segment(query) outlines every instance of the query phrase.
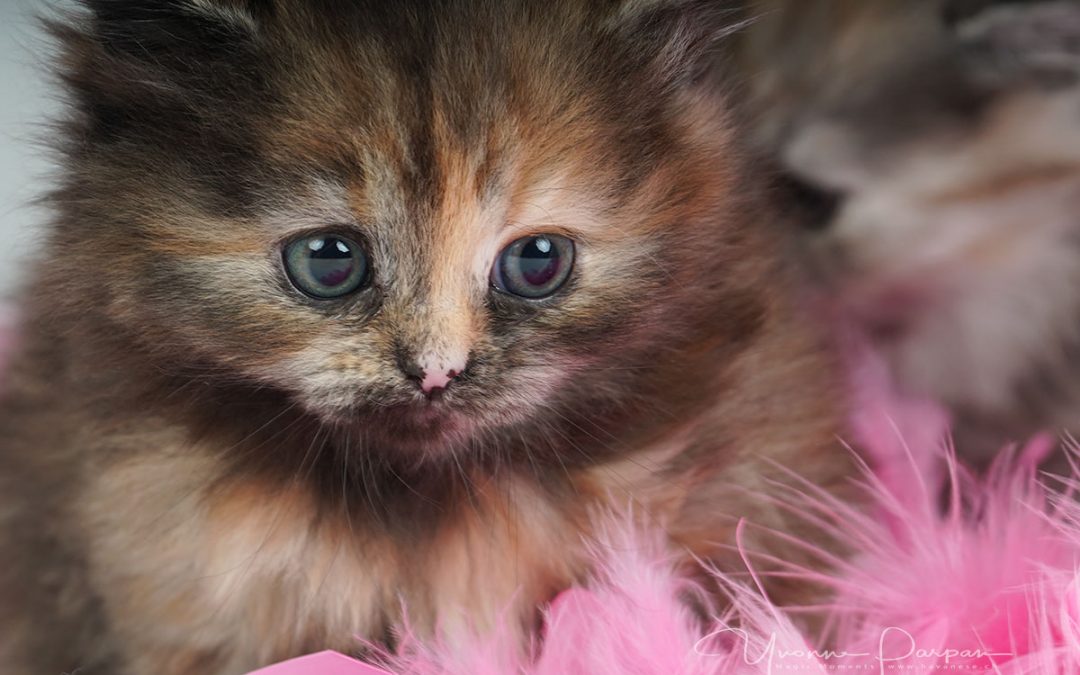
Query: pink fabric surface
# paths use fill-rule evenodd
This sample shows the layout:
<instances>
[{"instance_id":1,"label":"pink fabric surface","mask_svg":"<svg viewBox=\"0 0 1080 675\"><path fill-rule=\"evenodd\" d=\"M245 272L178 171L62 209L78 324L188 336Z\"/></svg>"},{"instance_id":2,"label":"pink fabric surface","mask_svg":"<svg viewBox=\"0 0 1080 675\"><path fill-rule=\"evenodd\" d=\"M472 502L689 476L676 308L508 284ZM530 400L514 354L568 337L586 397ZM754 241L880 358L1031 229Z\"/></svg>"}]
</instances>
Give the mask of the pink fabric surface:
<instances>
[{"instance_id":1,"label":"pink fabric surface","mask_svg":"<svg viewBox=\"0 0 1080 675\"><path fill-rule=\"evenodd\" d=\"M256 671L251 675L388 675L387 671L364 664L334 652L328 651L293 660L267 668Z\"/></svg>"}]
</instances>

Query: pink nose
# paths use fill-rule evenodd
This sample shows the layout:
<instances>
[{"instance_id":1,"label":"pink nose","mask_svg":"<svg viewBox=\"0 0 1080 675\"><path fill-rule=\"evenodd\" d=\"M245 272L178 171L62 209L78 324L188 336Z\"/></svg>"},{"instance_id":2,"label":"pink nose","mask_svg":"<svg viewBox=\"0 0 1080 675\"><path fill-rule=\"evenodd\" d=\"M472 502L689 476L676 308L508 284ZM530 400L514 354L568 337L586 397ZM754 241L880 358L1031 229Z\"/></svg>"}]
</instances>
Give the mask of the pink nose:
<instances>
[{"instance_id":1,"label":"pink nose","mask_svg":"<svg viewBox=\"0 0 1080 675\"><path fill-rule=\"evenodd\" d=\"M433 399L449 387L467 368L467 358L449 358L437 355L431 355L414 361L405 361L400 363L403 372L409 380L415 382L426 396Z\"/></svg>"},{"instance_id":2,"label":"pink nose","mask_svg":"<svg viewBox=\"0 0 1080 675\"><path fill-rule=\"evenodd\" d=\"M459 374L455 371L446 371L438 370L430 371L426 370L423 378L420 384L422 391L426 394L432 394L433 392L446 389L449 385Z\"/></svg>"}]
</instances>

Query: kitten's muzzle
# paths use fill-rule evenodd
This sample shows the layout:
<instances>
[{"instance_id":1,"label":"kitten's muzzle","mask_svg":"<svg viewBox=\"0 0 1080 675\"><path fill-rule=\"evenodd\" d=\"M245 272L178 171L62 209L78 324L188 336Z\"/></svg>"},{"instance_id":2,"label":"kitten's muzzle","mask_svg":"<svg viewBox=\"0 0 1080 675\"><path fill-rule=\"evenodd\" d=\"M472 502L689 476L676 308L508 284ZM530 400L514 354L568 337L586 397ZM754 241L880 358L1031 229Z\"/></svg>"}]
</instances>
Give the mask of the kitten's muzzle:
<instances>
[{"instance_id":1,"label":"kitten's muzzle","mask_svg":"<svg viewBox=\"0 0 1080 675\"><path fill-rule=\"evenodd\" d=\"M428 360L423 365L414 361L408 361L401 364L401 369L406 378L417 385L428 400L438 400L452 384L468 367L468 363L454 364L447 365L445 361Z\"/></svg>"}]
</instances>

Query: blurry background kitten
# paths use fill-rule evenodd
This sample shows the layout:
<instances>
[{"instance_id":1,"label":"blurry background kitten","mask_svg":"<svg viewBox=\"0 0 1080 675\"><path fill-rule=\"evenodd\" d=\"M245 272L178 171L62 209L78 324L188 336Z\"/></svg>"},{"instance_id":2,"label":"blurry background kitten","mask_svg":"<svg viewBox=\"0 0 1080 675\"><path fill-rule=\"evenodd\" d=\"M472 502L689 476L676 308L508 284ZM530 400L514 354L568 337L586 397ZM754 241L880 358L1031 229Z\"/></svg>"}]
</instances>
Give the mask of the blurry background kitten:
<instances>
[{"instance_id":1,"label":"blurry background kitten","mask_svg":"<svg viewBox=\"0 0 1080 675\"><path fill-rule=\"evenodd\" d=\"M890 362L899 384L907 391L945 401L956 417L959 451L988 457L1006 441L1021 441L1036 431L1080 429L1080 1L1014 2L927 0L759 0L747 13L758 20L739 36L738 61L758 144L777 157L802 199L803 250L823 284L824 296L868 332Z\"/></svg>"},{"instance_id":2,"label":"blurry background kitten","mask_svg":"<svg viewBox=\"0 0 1080 675\"><path fill-rule=\"evenodd\" d=\"M358 639L390 640L406 606L414 630L532 626L536 606L585 575L595 513L614 508L665 526L674 554L742 568L731 539L737 519L805 534L768 496L788 465L825 486L844 485L852 464L835 441L840 409L833 362L791 298L793 277L759 172L722 100L699 79L701 62L733 20L717 3L681 0L85 0L78 15L53 25L69 109L55 137L63 170L50 203L56 214L23 295L21 344L6 378L0 425L0 665L3 675L234 674L308 651L359 649ZM780 600L804 586L779 580Z\"/></svg>"}]
</instances>

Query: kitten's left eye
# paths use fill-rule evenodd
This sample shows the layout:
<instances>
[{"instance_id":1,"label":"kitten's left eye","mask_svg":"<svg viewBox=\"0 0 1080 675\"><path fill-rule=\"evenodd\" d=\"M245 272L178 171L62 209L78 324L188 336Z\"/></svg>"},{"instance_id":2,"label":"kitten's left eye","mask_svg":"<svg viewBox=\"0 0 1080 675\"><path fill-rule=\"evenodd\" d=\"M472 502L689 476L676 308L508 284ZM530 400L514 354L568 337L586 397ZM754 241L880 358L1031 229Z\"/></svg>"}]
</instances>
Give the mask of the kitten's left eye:
<instances>
[{"instance_id":1,"label":"kitten's left eye","mask_svg":"<svg viewBox=\"0 0 1080 675\"><path fill-rule=\"evenodd\" d=\"M492 282L497 289L527 299L543 299L557 292L568 280L574 264L575 246L571 240L557 235L539 235L516 240L501 253L492 273Z\"/></svg>"},{"instance_id":2,"label":"kitten's left eye","mask_svg":"<svg viewBox=\"0 0 1080 675\"><path fill-rule=\"evenodd\" d=\"M296 241L287 246L284 252L284 260L289 279L298 290L317 299L334 299L343 297L358 290L367 282L369 269L367 258L359 245L349 239L332 235L315 235Z\"/></svg>"}]
</instances>

